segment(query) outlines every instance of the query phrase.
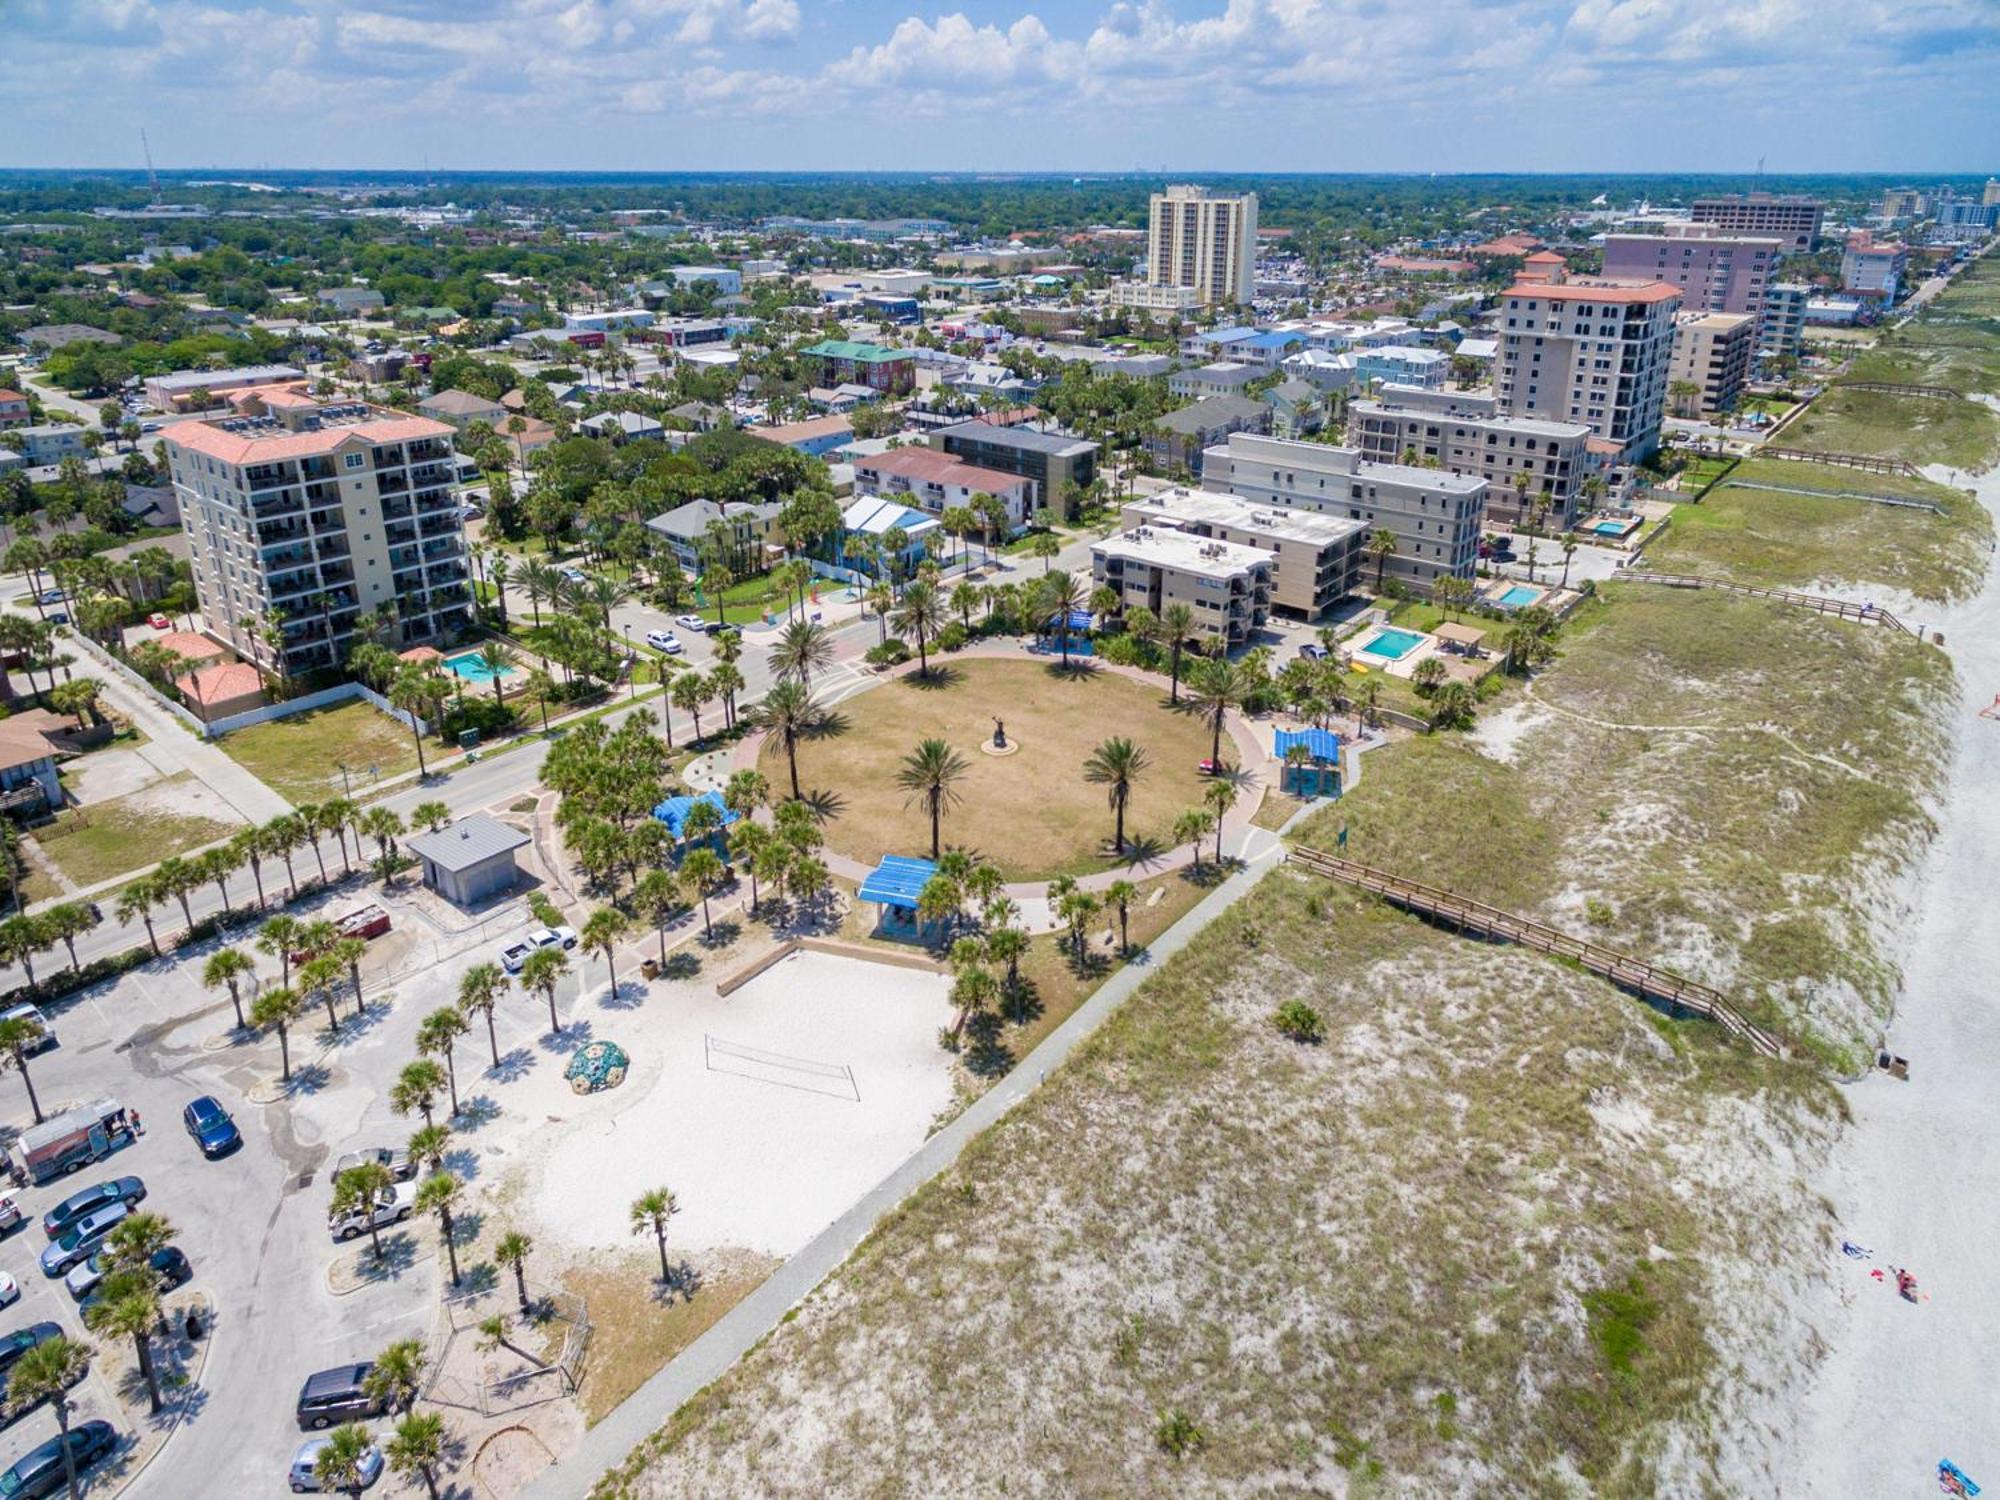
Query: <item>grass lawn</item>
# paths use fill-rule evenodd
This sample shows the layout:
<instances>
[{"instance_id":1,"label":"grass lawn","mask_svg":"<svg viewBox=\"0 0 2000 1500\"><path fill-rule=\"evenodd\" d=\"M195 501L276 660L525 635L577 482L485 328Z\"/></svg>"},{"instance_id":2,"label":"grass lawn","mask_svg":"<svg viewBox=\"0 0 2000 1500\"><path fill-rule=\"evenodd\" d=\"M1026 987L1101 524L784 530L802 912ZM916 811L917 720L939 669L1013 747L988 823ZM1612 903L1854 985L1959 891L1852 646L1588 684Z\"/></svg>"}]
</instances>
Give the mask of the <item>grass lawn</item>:
<instances>
[{"instance_id":1,"label":"grass lawn","mask_svg":"<svg viewBox=\"0 0 2000 1500\"><path fill-rule=\"evenodd\" d=\"M1196 767L1209 753L1210 733L1194 716L1169 710L1165 691L1107 671L1069 675L1041 662L945 659L929 685L912 676L897 678L841 706L842 731L799 745L801 786L834 792L843 804L826 829L832 848L870 863L886 852L925 854L929 848L928 818L894 782L898 767L921 739L941 736L961 752L969 767L959 787L961 801L944 812L943 842L984 855L1014 881L1107 868L1112 822L1104 790L1082 780L1083 762L1102 741L1122 734L1148 751L1152 763L1135 787L1127 820L1128 837L1166 846L1175 816L1200 802L1205 781ZM978 747L991 739L996 716L1022 748L1010 757L987 756ZM761 766L776 788L790 785L783 752L767 744Z\"/></svg>"},{"instance_id":2,"label":"grass lawn","mask_svg":"<svg viewBox=\"0 0 2000 1500\"><path fill-rule=\"evenodd\" d=\"M86 807L67 807L53 822L31 831L42 852L71 880L82 887L92 885L230 836L242 825L171 809L171 789L175 783L192 784L192 777L184 773L156 786Z\"/></svg>"},{"instance_id":3,"label":"grass lawn","mask_svg":"<svg viewBox=\"0 0 2000 1500\"><path fill-rule=\"evenodd\" d=\"M1427 601L1411 599L1397 603L1389 614L1389 622L1399 627L1428 633L1434 630L1446 617L1444 611L1437 605Z\"/></svg>"},{"instance_id":4,"label":"grass lawn","mask_svg":"<svg viewBox=\"0 0 2000 1500\"><path fill-rule=\"evenodd\" d=\"M1924 801L1940 787L1954 687L1947 657L1904 636L1758 600L1629 585L1604 588L1608 603L1584 630L1564 636L1561 659L1510 709L1506 755L1485 753L1483 736L1419 736L1370 753L1366 778L1337 805L1300 825L1300 841L1330 849L1341 824L1348 825L1350 857L1475 896L1668 964L1733 994L1755 1014L1835 1053L1862 1047L1898 990L1895 969L1878 949L1867 896L1919 851L1933 829ZM1440 833L1477 828L1476 838Z\"/></svg>"},{"instance_id":5,"label":"grass lawn","mask_svg":"<svg viewBox=\"0 0 2000 1500\"><path fill-rule=\"evenodd\" d=\"M363 795L375 781L417 768L417 756L409 730L360 699L328 708L235 731L216 742L230 756L295 805L347 795L340 766L345 764L354 795ZM446 753L434 742L426 748L426 755Z\"/></svg>"},{"instance_id":6,"label":"grass lawn","mask_svg":"<svg viewBox=\"0 0 2000 1500\"><path fill-rule=\"evenodd\" d=\"M1789 1153L1817 1160L1833 1107L1802 1067L1762 1063L1694 1025L1661 1022L1604 984L1516 950L1470 944L1342 889L1280 870L1147 982L1046 1086L969 1145L954 1167L891 1213L834 1277L597 1487L599 1500L752 1493L781 1500L837 1495L1007 1495L1035 1475L1074 1495L1722 1493L1712 1444L1660 1442L1666 1423L1702 1424L1705 1398L1729 1410L1727 1330L1744 1313L1775 1322L1775 1303L1732 1303L1724 1286L1792 1241L1805 1198ZM1734 1134L1754 1166L1731 1193L1678 1193L1678 1153L1721 1150ZM1269 1023L1283 998L1304 999L1326 1023L1320 1046L1288 1042ZM1183 1411L1202 1434L1199 1449L1172 1457L1158 1439L1162 1412ZM914 1403L953 1414L950 1423L913 1419Z\"/></svg>"},{"instance_id":7,"label":"grass lawn","mask_svg":"<svg viewBox=\"0 0 2000 1500\"><path fill-rule=\"evenodd\" d=\"M699 1293L690 1299L657 1294L658 1261L644 1251L634 1255L610 1256L564 1273L564 1289L585 1299L593 1326L579 1395L586 1423L593 1425L708 1329L763 1280L775 1266L744 1255L718 1271L704 1270Z\"/></svg>"},{"instance_id":8,"label":"grass lawn","mask_svg":"<svg viewBox=\"0 0 2000 1500\"><path fill-rule=\"evenodd\" d=\"M1783 445L1815 450L1903 458L1916 465L1942 464L1957 469L1981 469L2000 457L2000 415L1976 402L1835 388L1824 393L1786 432Z\"/></svg>"},{"instance_id":9,"label":"grass lawn","mask_svg":"<svg viewBox=\"0 0 2000 1500\"><path fill-rule=\"evenodd\" d=\"M1961 491L1899 476L1882 476L1812 464L1763 459L1745 461L1699 504L1677 507L1671 526L1650 550L1650 565L1662 571L1726 577L1734 581L1808 590L1846 585L1900 589L1924 600L1942 602L1970 596L1984 578L1993 526L1986 511ZM1946 507L1947 516L1837 496L1838 491L1926 500ZM1738 480L1819 491L1824 495L1802 495L1741 487Z\"/></svg>"}]
</instances>

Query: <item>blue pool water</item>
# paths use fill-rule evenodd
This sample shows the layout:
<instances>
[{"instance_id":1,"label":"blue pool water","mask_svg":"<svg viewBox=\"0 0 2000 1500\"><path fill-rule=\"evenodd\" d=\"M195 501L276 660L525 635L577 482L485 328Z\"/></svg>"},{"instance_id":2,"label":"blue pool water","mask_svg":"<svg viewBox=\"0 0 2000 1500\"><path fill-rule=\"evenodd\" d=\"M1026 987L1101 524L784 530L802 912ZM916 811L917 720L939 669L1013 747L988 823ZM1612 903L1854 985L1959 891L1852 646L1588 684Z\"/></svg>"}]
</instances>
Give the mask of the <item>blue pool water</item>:
<instances>
[{"instance_id":1,"label":"blue pool water","mask_svg":"<svg viewBox=\"0 0 2000 1500\"><path fill-rule=\"evenodd\" d=\"M497 676L502 677L513 674L513 668L507 667L496 673L489 669L476 651L448 658L444 662L445 668L466 682L488 683Z\"/></svg>"},{"instance_id":2,"label":"blue pool water","mask_svg":"<svg viewBox=\"0 0 2000 1500\"><path fill-rule=\"evenodd\" d=\"M1509 587L1496 601L1503 607L1516 608L1534 604L1541 596L1541 590L1522 585Z\"/></svg>"},{"instance_id":3,"label":"blue pool water","mask_svg":"<svg viewBox=\"0 0 2000 1500\"><path fill-rule=\"evenodd\" d=\"M1361 653L1392 661L1399 660L1421 644L1424 638L1420 633L1399 629L1385 627L1366 645L1361 648Z\"/></svg>"},{"instance_id":4,"label":"blue pool water","mask_svg":"<svg viewBox=\"0 0 2000 1500\"><path fill-rule=\"evenodd\" d=\"M1600 521L1593 524L1591 529L1600 534L1617 536L1622 534L1629 529L1631 523L1620 521Z\"/></svg>"}]
</instances>

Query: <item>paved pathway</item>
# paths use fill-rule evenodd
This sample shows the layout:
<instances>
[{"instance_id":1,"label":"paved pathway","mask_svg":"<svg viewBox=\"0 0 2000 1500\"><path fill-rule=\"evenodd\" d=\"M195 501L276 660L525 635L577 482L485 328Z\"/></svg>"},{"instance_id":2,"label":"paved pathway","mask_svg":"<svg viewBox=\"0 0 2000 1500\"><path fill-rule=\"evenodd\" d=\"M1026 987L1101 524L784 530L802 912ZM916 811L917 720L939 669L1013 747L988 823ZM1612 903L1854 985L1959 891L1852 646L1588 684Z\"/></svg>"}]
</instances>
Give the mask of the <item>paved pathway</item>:
<instances>
[{"instance_id":1,"label":"paved pathway","mask_svg":"<svg viewBox=\"0 0 2000 1500\"><path fill-rule=\"evenodd\" d=\"M1189 945L1209 923L1249 891L1281 859L1282 841L1254 827L1251 842L1264 846L1250 864L1217 889L1108 980L1018 1066L925 1144L637 1391L589 1430L579 1447L543 1473L522 1492L523 1500L566 1500L587 1495L599 1477L657 1430L674 1411L722 1375L832 1272L891 1209L954 1163L965 1145L1027 1097L1166 959Z\"/></svg>"}]
</instances>

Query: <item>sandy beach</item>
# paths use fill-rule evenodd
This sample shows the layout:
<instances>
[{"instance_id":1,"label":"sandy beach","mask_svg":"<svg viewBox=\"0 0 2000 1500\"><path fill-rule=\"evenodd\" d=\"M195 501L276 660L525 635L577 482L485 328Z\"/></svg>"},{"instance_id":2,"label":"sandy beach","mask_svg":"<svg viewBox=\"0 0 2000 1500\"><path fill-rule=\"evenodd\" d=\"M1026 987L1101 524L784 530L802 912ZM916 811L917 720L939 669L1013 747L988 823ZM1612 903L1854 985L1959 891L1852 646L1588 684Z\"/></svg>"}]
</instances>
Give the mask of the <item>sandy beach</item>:
<instances>
[{"instance_id":1,"label":"sandy beach","mask_svg":"<svg viewBox=\"0 0 2000 1500\"><path fill-rule=\"evenodd\" d=\"M1800 1414L1787 1494L1861 1497L1935 1494L1936 1463L1948 1457L1984 1486L2000 1483L2000 1442L1994 1393L2000 1382L2000 1293L1992 1276L2000 1216L2000 999L2000 911L2000 721L1978 717L2000 691L2000 573L1990 572L1980 596L1951 610L1928 609L1925 624L1942 631L1961 681L1963 707L1951 793L1938 812L1940 833L1921 878L1919 916L1903 956L1906 989L1886 1044L1912 1064L1908 1083L1875 1073L1846 1090L1854 1117L1820 1189L1832 1203L1844 1238L1872 1252L1867 1260L1845 1258L1836 1242L1823 1247L1845 1296L1840 1317L1822 1332L1830 1346ZM1999 472L1951 482L1974 485L1988 511L2000 513ZM1895 1292L1893 1267L1913 1272L1924 1299L1912 1306Z\"/></svg>"}]
</instances>

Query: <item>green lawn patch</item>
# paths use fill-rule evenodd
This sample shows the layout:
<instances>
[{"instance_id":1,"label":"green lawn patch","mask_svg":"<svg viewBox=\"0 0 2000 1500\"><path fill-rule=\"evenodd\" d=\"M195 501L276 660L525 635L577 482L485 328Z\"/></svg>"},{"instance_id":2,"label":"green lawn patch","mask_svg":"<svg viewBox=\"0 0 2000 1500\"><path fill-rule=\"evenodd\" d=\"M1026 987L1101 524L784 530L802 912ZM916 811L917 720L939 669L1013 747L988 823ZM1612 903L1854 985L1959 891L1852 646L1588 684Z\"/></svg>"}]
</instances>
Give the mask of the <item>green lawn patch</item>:
<instances>
[{"instance_id":1,"label":"green lawn patch","mask_svg":"<svg viewBox=\"0 0 2000 1500\"><path fill-rule=\"evenodd\" d=\"M217 742L221 749L294 805L323 801L334 796L362 795L378 780L417 768L417 756L409 729L360 699L331 707L234 731Z\"/></svg>"},{"instance_id":2,"label":"green lawn patch","mask_svg":"<svg viewBox=\"0 0 2000 1500\"><path fill-rule=\"evenodd\" d=\"M32 835L47 857L75 884L86 887L149 866L170 855L182 854L230 836L242 825L173 808L175 785L192 786L192 777L184 773L155 786L86 807L68 807L51 822L33 830Z\"/></svg>"},{"instance_id":3,"label":"green lawn patch","mask_svg":"<svg viewBox=\"0 0 2000 1500\"><path fill-rule=\"evenodd\" d=\"M1902 395L1835 387L1822 394L1786 431L1784 445L1822 451L1901 458L1918 465L1940 464L1963 470L1979 470L2000 458L2000 414L1974 401Z\"/></svg>"}]
</instances>

